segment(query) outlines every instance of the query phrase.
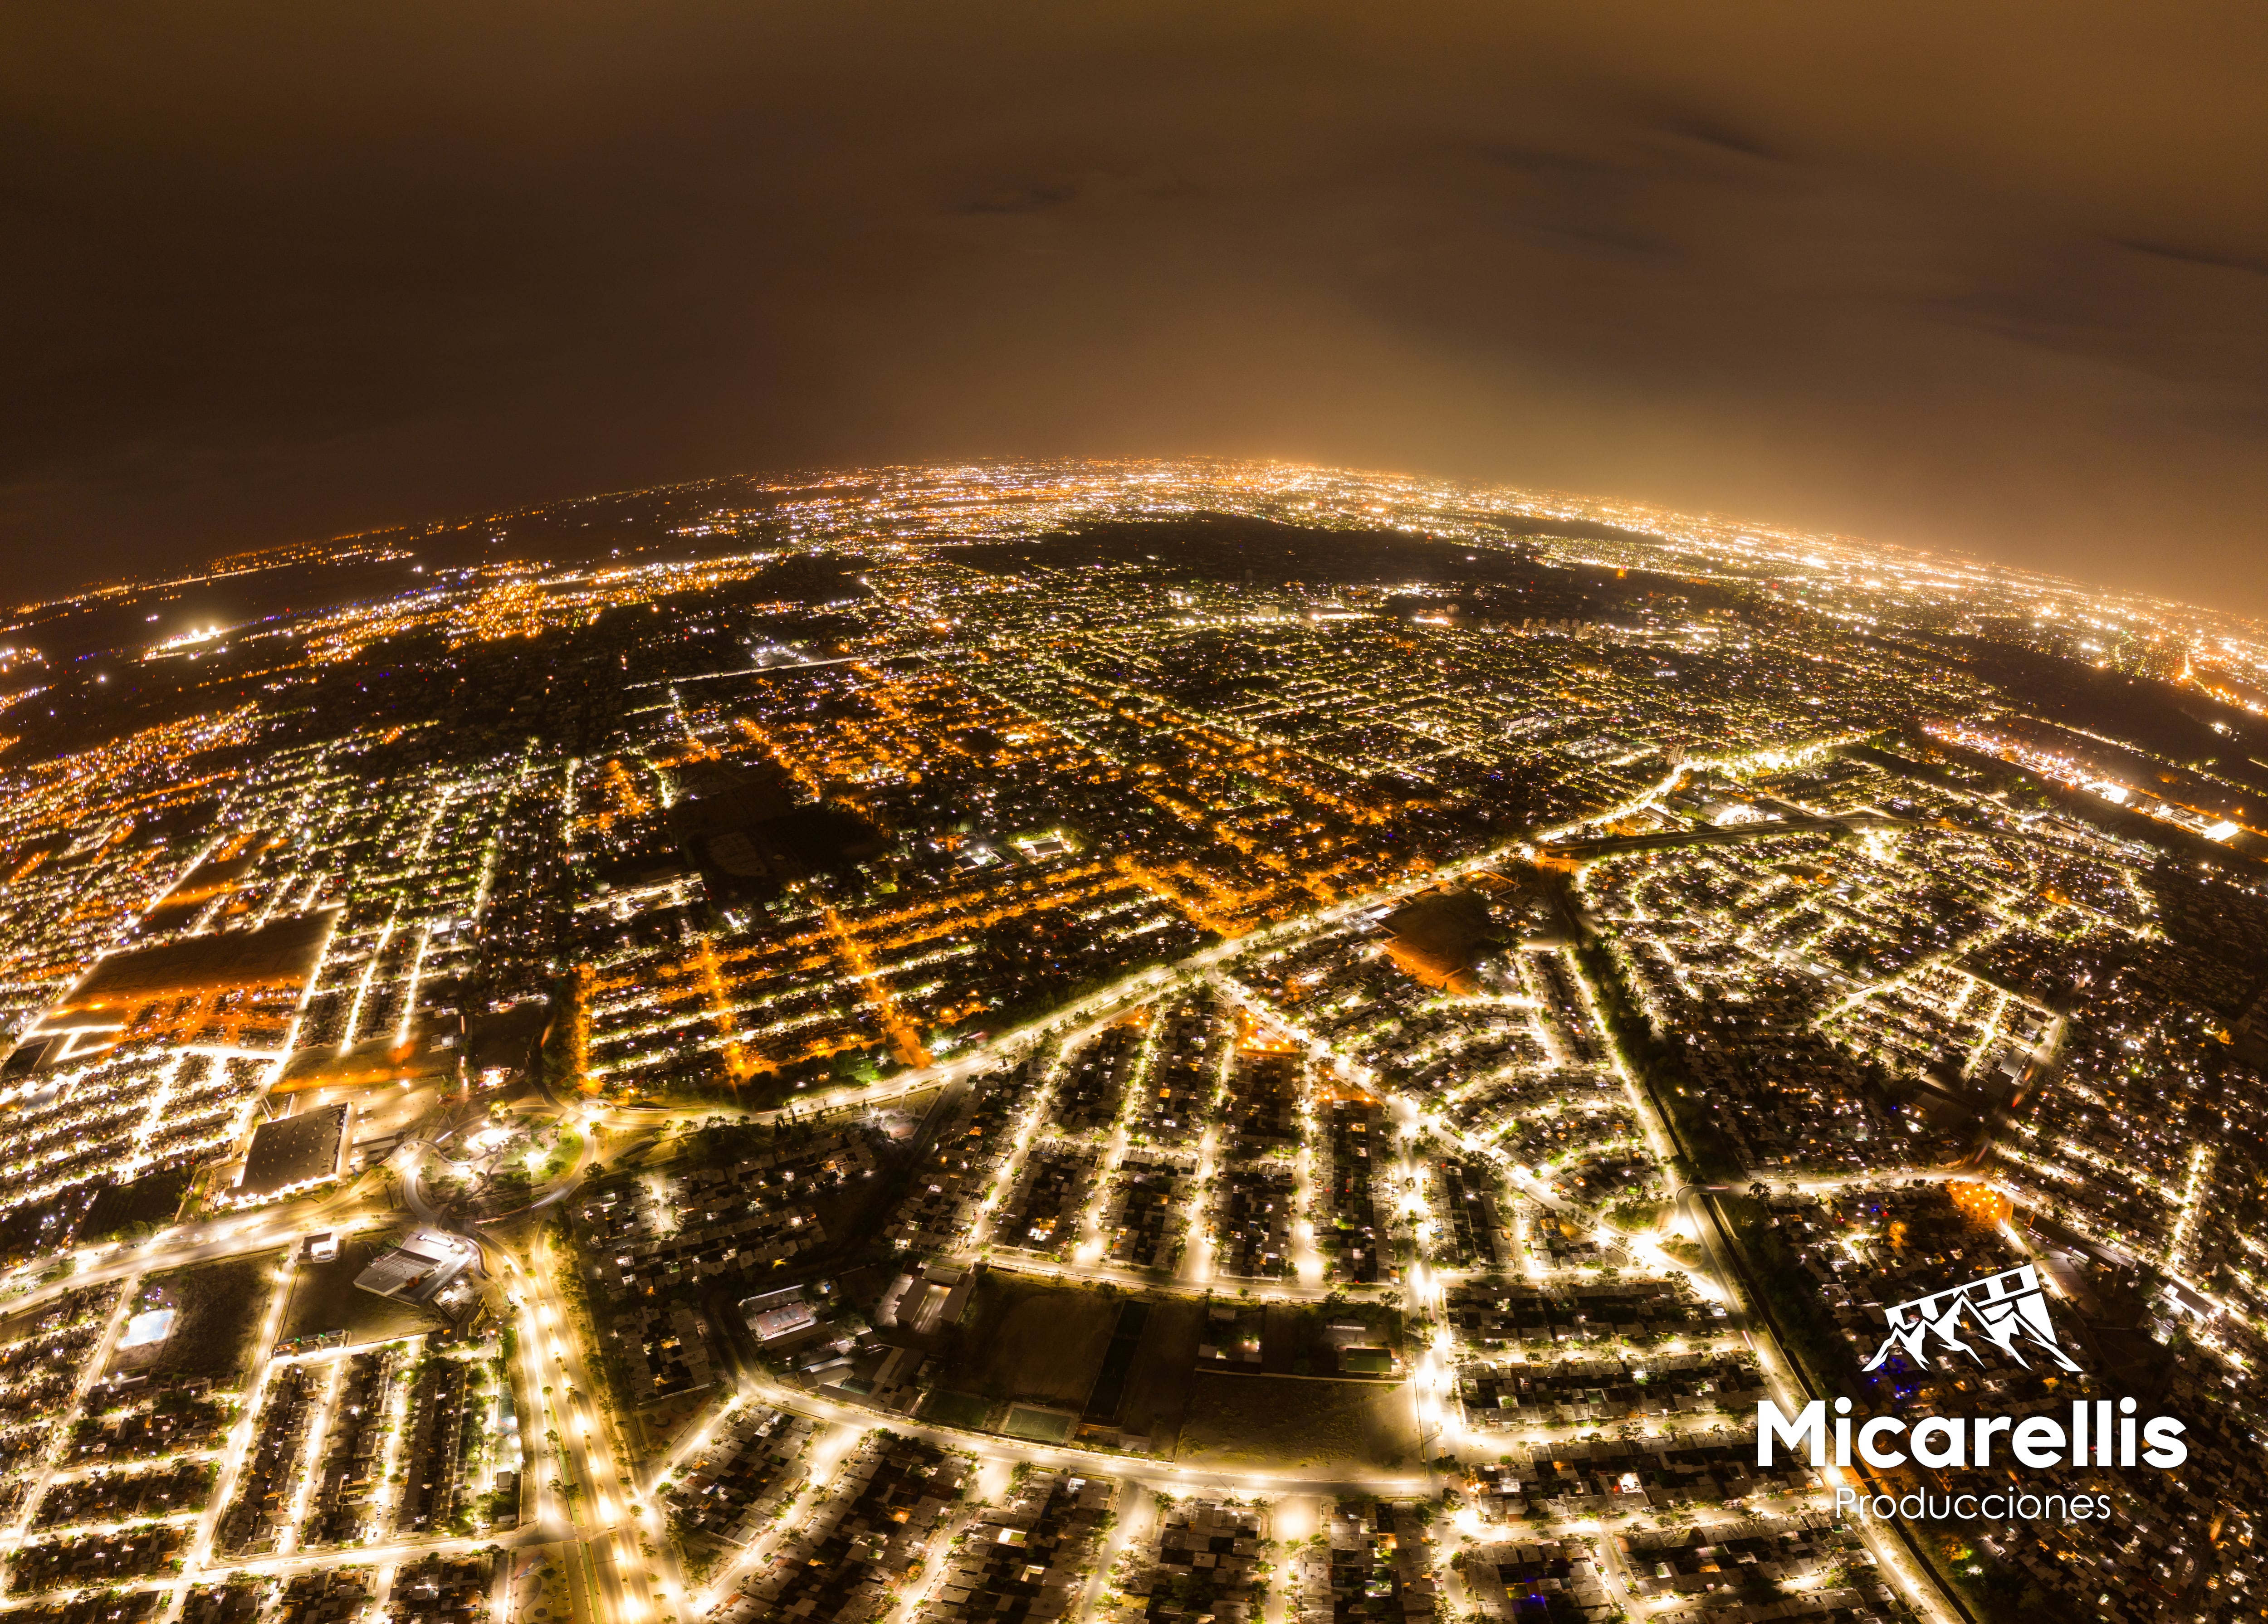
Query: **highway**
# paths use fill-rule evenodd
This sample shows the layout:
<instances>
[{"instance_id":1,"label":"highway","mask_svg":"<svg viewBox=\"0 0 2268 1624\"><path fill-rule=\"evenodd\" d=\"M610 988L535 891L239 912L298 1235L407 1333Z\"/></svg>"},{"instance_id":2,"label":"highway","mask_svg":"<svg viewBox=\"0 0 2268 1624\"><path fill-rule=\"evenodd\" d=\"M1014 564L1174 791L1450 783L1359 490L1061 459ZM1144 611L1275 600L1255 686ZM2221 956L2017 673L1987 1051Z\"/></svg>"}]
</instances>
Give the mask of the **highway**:
<instances>
[{"instance_id":1,"label":"highway","mask_svg":"<svg viewBox=\"0 0 2268 1624\"><path fill-rule=\"evenodd\" d=\"M631 1481L618 1452L608 1413L601 1401L556 1271L566 1265L539 1238L530 1253L515 1254L490 1238L504 1263L500 1283L514 1312L528 1415L538 1423L529 1475L539 1485L535 1521L552 1536L571 1542L570 1586L585 1590L578 1616L638 1624L675 1609L657 1607L657 1581L639 1547L645 1540L659 1550L658 1519L642 1524L625 1492ZM658 1588L681 1594L681 1584L664 1574ZM549 1488L556 1478L565 1493Z\"/></svg>"}]
</instances>

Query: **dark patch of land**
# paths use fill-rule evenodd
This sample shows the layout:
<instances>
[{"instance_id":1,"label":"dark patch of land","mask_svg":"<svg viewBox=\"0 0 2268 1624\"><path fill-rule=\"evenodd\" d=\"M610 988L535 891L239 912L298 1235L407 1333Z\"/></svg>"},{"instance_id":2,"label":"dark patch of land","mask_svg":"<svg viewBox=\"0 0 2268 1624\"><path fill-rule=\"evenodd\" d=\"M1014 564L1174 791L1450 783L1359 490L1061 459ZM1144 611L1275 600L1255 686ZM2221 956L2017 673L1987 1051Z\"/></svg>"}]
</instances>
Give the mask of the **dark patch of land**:
<instances>
[{"instance_id":1,"label":"dark patch of land","mask_svg":"<svg viewBox=\"0 0 2268 1624\"><path fill-rule=\"evenodd\" d=\"M99 1242L165 1226L176 1216L195 1171L185 1166L152 1172L129 1182L101 1187L79 1228L80 1236L85 1242Z\"/></svg>"},{"instance_id":2,"label":"dark patch of land","mask_svg":"<svg viewBox=\"0 0 2268 1624\"><path fill-rule=\"evenodd\" d=\"M980 1278L961 1324L919 1337L902 1333L897 1338L937 1356L941 1372L924 1415L950 1424L977 1429L998 1421L1010 1403L1019 1400L1074 1413L1100 1441L1113 1443L1122 1434L1152 1440L1152 1448L1169 1450L1188 1409L1197 1353L1205 1323L1206 1304L1193 1297L1128 1293L993 1270Z\"/></svg>"},{"instance_id":3,"label":"dark patch of land","mask_svg":"<svg viewBox=\"0 0 2268 1624\"><path fill-rule=\"evenodd\" d=\"M66 1007L81 1008L98 1001L111 1003L170 994L266 986L302 986L313 973L333 922L333 910L327 909L246 931L221 932L167 944L115 954L104 959L73 991Z\"/></svg>"},{"instance_id":4,"label":"dark patch of land","mask_svg":"<svg viewBox=\"0 0 2268 1624\"><path fill-rule=\"evenodd\" d=\"M973 1430L985 1430L989 1418L999 1406L993 1400L981 1396L942 1389L932 1391L923 1407L920 1418L938 1424Z\"/></svg>"},{"instance_id":5,"label":"dark patch of land","mask_svg":"<svg viewBox=\"0 0 2268 1624\"><path fill-rule=\"evenodd\" d=\"M1483 945L1501 934L1489 916L1485 902L1471 891L1461 889L1427 893L1396 910L1383 922L1394 961L1425 986L1469 992L1474 989L1468 973Z\"/></svg>"},{"instance_id":6,"label":"dark patch of land","mask_svg":"<svg viewBox=\"0 0 2268 1624\"><path fill-rule=\"evenodd\" d=\"M1583 521L1513 520L1498 525L1512 546L1474 546L1459 540L1389 530L1304 526L1256 518L1208 512L1155 519L1095 521L1027 540L969 543L946 555L988 571L1010 575L1034 568L1071 570L1099 564L1128 565L1159 581L1213 580L1277 588L1288 583L1381 584L1417 581L1502 598L1507 606L1526 597L1526 614L1578 615L1658 593L1673 592L1694 605L1732 606L1740 599L1724 587L1671 575L1549 562L1524 539L1537 536L1646 541L1652 538Z\"/></svg>"},{"instance_id":7,"label":"dark patch of land","mask_svg":"<svg viewBox=\"0 0 2268 1624\"><path fill-rule=\"evenodd\" d=\"M551 1018L551 1004L547 1001L521 1003L503 1011L474 1013L467 1018L464 1042L466 1068L475 1078L485 1071L500 1069L519 1076L533 1075L539 1045Z\"/></svg>"},{"instance_id":8,"label":"dark patch of land","mask_svg":"<svg viewBox=\"0 0 2268 1624\"><path fill-rule=\"evenodd\" d=\"M1079 1409L1083 1406L1101 1370L1123 1299L1118 1294L1051 1283L992 1271L980 1277L959 1328L958 1347L939 1385L994 1400L1020 1399Z\"/></svg>"},{"instance_id":9,"label":"dark patch of land","mask_svg":"<svg viewBox=\"0 0 2268 1624\"><path fill-rule=\"evenodd\" d=\"M275 1289L274 1270L283 1253L273 1252L194 1266L148 1277L140 1288L138 1307L172 1306L178 1315L165 1341L122 1353L114 1363L114 1370L145 1373L153 1385L176 1380L207 1380L222 1388L240 1386L251 1370L254 1340Z\"/></svg>"},{"instance_id":10,"label":"dark patch of land","mask_svg":"<svg viewBox=\"0 0 2268 1624\"><path fill-rule=\"evenodd\" d=\"M555 628L538 636L479 641L454 650L438 628L423 628L379 642L322 672L255 746L232 746L242 760L258 759L290 739L330 739L374 724L394 731L363 753L362 767L374 777L433 761L482 758L536 735L585 757L604 753L625 709L641 702L632 684L742 669L749 663L743 636L761 628L778 636L782 606L818 606L866 595L856 580L857 560L798 555L778 561L748 579L667 594L664 615L637 604L608 610L588 624ZM125 733L263 698L273 675L274 646L259 643L217 645L198 660L139 661L72 663L45 692L40 713L11 717L21 753L30 760L87 747ZM311 612L336 606L341 596L300 599L293 607ZM647 557L684 558L697 551L680 541ZM578 541L605 534L595 526L579 531Z\"/></svg>"},{"instance_id":11,"label":"dark patch of land","mask_svg":"<svg viewBox=\"0 0 2268 1624\"><path fill-rule=\"evenodd\" d=\"M1180 1461L1235 1470L1272 1465L1314 1466L1345 1463L1388 1471L1414 1471L1419 1464L1419 1442L1412 1390L1405 1384L1228 1374L1203 1370L1194 1373L1191 1401L1174 1457Z\"/></svg>"},{"instance_id":12,"label":"dark patch of land","mask_svg":"<svg viewBox=\"0 0 2268 1624\"><path fill-rule=\"evenodd\" d=\"M843 874L859 862L885 849L884 835L863 817L839 804L800 806L774 817L711 829L685 840L685 851L710 879L712 891L723 895L769 896L785 884L818 873Z\"/></svg>"},{"instance_id":13,"label":"dark patch of land","mask_svg":"<svg viewBox=\"0 0 2268 1624\"><path fill-rule=\"evenodd\" d=\"M2268 777L2247 759L2268 747L2268 725L2249 712L2187 687L2095 666L2009 643L1981 637L1945 635L1927 637L1931 645L1962 660L2026 709L2045 719L2132 742L2154 754L2183 761L2209 761L2238 781L2268 789ZM2226 735L2214 731L2214 722L2230 730Z\"/></svg>"},{"instance_id":14,"label":"dark patch of land","mask_svg":"<svg viewBox=\"0 0 2268 1624\"><path fill-rule=\"evenodd\" d=\"M1117 1424L1124 1434L1150 1438L1153 1451L1169 1451L1187 1415L1197 1352L1205 1327L1206 1304L1192 1298L1167 1297L1153 1300L1127 1382Z\"/></svg>"}]
</instances>

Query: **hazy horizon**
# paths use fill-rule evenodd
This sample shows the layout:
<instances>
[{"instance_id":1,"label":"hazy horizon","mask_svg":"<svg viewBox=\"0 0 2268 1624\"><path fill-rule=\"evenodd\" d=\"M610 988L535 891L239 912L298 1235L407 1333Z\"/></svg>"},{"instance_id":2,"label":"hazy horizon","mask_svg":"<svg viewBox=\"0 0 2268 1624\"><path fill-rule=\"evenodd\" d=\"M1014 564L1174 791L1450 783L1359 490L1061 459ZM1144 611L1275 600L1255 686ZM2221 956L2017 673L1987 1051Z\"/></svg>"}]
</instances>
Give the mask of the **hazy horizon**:
<instances>
[{"instance_id":1,"label":"hazy horizon","mask_svg":"<svg viewBox=\"0 0 2268 1624\"><path fill-rule=\"evenodd\" d=\"M1727 14L1634 3L1517 16L1484 6L1077 9L1011 5L798 10L696 4L637 16L585 5L324 14L268 6L13 12L0 26L0 271L20 319L0 342L17 385L0 416L0 539L20 595L194 558L749 468L1053 455L1273 457L1586 492L1939 550L2256 614L2268 608L2259 546L2268 507L2268 227L2250 200L2268 158L2256 99L2268 15L2242 8L2066 9L2053 27L1939 5L1883 18L1777 4Z\"/></svg>"}]
</instances>

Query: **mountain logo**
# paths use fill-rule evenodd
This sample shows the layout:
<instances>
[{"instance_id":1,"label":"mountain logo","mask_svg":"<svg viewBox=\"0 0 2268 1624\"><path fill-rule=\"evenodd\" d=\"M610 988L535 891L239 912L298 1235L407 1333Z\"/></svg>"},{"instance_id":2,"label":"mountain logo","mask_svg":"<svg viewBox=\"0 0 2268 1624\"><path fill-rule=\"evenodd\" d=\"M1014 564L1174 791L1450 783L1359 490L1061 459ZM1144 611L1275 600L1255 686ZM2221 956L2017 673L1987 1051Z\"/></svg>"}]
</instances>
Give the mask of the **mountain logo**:
<instances>
[{"instance_id":1,"label":"mountain logo","mask_svg":"<svg viewBox=\"0 0 2268 1624\"><path fill-rule=\"evenodd\" d=\"M1962 1332L1984 1337L2021 1366L2031 1367L2018 1344L2029 1344L2035 1353L2044 1353L2066 1371L2077 1372L2080 1369L2059 1347L2036 1267L2026 1264L1892 1306L1887 1312L1889 1334L1864 1370L1875 1371L1898 1349L1918 1369L1932 1368L1926 1349L1933 1338L1946 1349L1966 1354L1980 1366L1984 1361Z\"/></svg>"}]
</instances>

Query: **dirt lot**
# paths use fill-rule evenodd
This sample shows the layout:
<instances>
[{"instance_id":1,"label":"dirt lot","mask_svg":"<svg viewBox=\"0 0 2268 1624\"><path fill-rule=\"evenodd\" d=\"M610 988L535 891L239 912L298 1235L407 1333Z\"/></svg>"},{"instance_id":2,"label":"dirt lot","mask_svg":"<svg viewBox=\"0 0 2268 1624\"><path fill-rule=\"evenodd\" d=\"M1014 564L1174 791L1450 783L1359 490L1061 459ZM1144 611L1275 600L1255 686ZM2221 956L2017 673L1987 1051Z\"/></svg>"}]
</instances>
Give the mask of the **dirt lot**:
<instances>
[{"instance_id":1,"label":"dirt lot","mask_svg":"<svg viewBox=\"0 0 2268 1624\"><path fill-rule=\"evenodd\" d=\"M96 1197L78 1231L81 1244L140 1233L163 1226L173 1220L190 1180L190 1169L176 1168L151 1174L129 1183L105 1187Z\"/></svg>"},{"instance_id":2,"label":"dirt lot","mask_svg":"<svg viewBox=\"0 0 2268 1624\"><path fill-rule=\"evenodd\" d=\"M1306 1466L1347 1463L1388 1471L1416 1469L1418 1439L1412 1391L1406 1385L1200 1371L1193 1374L1190 1402L1174 1459L1182 1463L1242 1470L1275 1464Z\"/></svg>"},{"instance_id":3,"label":"dirt lot","mask_svg":"<svg viewBox=\"0 0 2268 1624\"><path fill-rule=\"evenodd\" d=\"M1155 1449L1169 1451L1188 1409L1197 1350L1205 1322L1205 1304L1193 1298L1152 1300L1150 1315L1128 1382L1120 1427L1127 1434L1152 1438Z\"/></svg>"},{"instance_id":4,"label":"dirt lot","mask_svg":"<svg viewBox=\"0 0 2268 1624\"><path fill-rule=\"evenodd\" d=\"M939 1385L997 1400L1020 1398L1079 1409L1094 1383L1123 1298L1089 1289L1057 1285L994 1272L983 1276L972 1295L959 1331L957 1353Z\"/></svg>"},{"instance_id":5,"label":"dirt lot","mask_svg":"<svg viewBox=\"0 0 2268 1624\"><path fill-rule=\"evenodd\" d=\"M645 1404L632 1412L642 1464L650 1464L666 1453L673 1442L684 1434L687 1428L707 1413L714 1398L711 1390L679 1394Z\"/></svg>"},{"instance_id":6,"label":"dirt lot","mask_svg":"<svg viewBox=\"0 0 2268 1624\"><path fill-rule=\"evenodd\" d=\"M275 1271L284 1254L279 1251L192 1267L148 1277L138 1290L136 1307L173 1306L179 1315L164 1341L123 1351L114 1363L114 1370L145 1372L154 1382L172 1378L208 1379L222 1389L240 1385L249 1374L254 1353L253 1340L273 1296Z\"/></svg>"},{"instance_id":7,"label":"dirt lot","mask_svg":"<svg viewBox=\"0 0 2268 1624\"><path fill-rule=\"evenodd\" d=\"M393 1301L354 1288L353 1281L392 1241L394 1237L383 1231L342 1240L338 1258L328 1262L301 1261L297 1269L278 1338L279 1341L342 1330L349 1343L357 1344L422 1334L440 1327L445 1322L439 1315L412 1304Z\"/></svg>"}]
</instances>

